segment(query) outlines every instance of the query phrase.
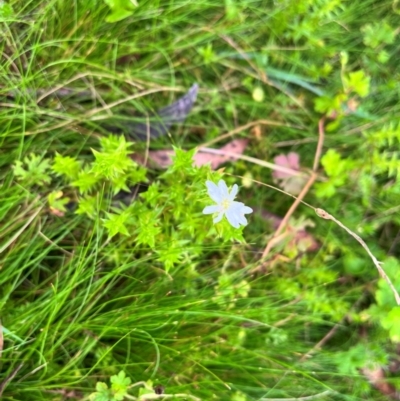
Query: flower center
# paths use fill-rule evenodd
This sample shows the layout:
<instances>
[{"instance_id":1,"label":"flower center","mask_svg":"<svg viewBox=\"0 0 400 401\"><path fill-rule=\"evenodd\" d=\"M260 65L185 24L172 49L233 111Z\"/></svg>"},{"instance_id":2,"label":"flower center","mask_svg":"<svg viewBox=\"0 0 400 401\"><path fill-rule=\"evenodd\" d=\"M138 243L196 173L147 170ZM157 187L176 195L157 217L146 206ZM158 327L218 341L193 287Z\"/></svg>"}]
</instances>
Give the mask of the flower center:
<instances>
[{"instance_id":1,"label":"flower center","mask_svg":"<svg viewBox=\"0 0 400 401\"><path fill-rule=\"evenodd\" d=\"M224 211L226 211L229 207L231 203L228 199L224 199L221 203L221 205Z\"/></svg>"}]
</instances>

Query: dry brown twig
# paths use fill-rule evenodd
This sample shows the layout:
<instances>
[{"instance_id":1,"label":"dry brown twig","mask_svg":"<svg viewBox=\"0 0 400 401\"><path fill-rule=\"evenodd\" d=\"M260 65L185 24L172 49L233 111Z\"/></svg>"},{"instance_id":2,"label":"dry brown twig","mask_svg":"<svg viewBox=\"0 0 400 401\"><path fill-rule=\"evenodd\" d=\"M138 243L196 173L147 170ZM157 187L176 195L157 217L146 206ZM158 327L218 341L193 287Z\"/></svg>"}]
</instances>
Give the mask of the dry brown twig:
<instances>
[{"instance_id":1,"label":"dry brown twig","mask_svg":"<svg viewBox=\"0 0 400 401\"><path fill-rule=\"evenodd\" d=\"M261 119L263 120L257 120L238 127L222 135L221 135L214 139L209 141L202 144L201 147L207 147L218 142L231 137L241 132L258 125L275 126L281 126L298 129L302 129L302 127L293 125L289 125L278 121Z\"/></svg>"},{"instance_id":2,"label":"dry brown twig","mask_svg":"<svg viewBox=\"0 0 400 401\"><path fill-rule=\"evenodd\" d=\"M314 159L313 168L312 172L308 180L303 189L297 198L294 195L295 200L267 245L262 255L261 261L265 260L276 241L276 239L287 225L289 219L300 203L303 203L312 208L318 216L327 220L332 220L349 234L364 248L376 267L380 276L386 281L394 296L397 304L400 306L400 296L390 279L380 265L383 263L378 261L362 238L355 233L333 216L320 208L315 208L302 201L317 177L317 171L322 151L324 136L324 126L325 118L321 118L318 125L319 127L319 134L318 143Z\"/></svg>"},{"instance_id":3,"label":"dry brown twig","mask_svg":"<svg viewBox=\"0 0 400 401\"><path fill-rule=\"evenodd\" d=\"M274 240L279 236L286 226L290 218L293 214L308 192L315 181L317 177L317 171L319 163L323 145L324 137L324 117L319 122L319 135L317 147L314 159L313 168L312 172L308 180L302 190L289 209L285 215L279 226L275 232L272 238L268 243L262 255L262 261L266 258L273 246L275 242Z\"/></svg>"},{"instance_id":4,"label":"dry brown twig","mask_svg":"<svg viewBox=\"0 0 400 401\"><path fill-rule=\"evenodd\" d=\"M24 364L22 363L20 363L0 384L0 397L1 397L4 391L4 390L8 384L8 383L12 381Z\"/></svg>"}]
</instances>

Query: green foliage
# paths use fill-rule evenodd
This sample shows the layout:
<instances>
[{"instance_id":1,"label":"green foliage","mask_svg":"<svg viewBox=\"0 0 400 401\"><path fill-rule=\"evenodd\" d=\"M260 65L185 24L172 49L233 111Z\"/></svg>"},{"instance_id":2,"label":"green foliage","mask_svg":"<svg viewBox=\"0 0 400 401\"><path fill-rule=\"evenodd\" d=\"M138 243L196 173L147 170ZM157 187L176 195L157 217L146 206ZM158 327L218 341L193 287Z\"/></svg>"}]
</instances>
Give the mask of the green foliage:
<instances>
[{"instance_id":1,"label":"green foliage","mask_svg":"<svg viewBox=\"0 0 400 401\"><path fill-rule=\"evenodd\" d=\"M349 159L343 160L339 153L333 149L329 149L321 159L321 163L325 170L325 171L329 178L324 182L316 184L316 195L321 198L328 198L333 196L336 194L337 188L341 188L348 178L349 173L354 167L354 162Z\"/></svg>"},{"instance_id":2,"label":"green foliage","mask_svg":"<svg viewBox=\"0 0 400 401\"><path fill-rule=\"evenodd\" d=\"M282 152L298 152L302 171L307 174L313 163L320 120L324 123L322 154L317 180L304 199L310 206L324 208L366 241L399 291L397 239L400 225L398 61L398 3L393 1L289 0L270 2L240 0L208 1L114 1L42 2L0 2L2 69L0 76L1 97L0 216L2 227L0 234L1 382L2 399L53 400L73 396L103 401L137 399L178 399L238 401L313 398L380 401L385 398L364 373L379 367L388 377L388 384L398 387L399 373L391 369L398 358L399 308L387 283L381 279L364 249L332 222L316 218L314 211L300 204L278 237L273 234L294 199L261 184L272 185L271 171L261 166ZM200 88L196 104L185 124L173 125L168 135L146 142L128 142L132 123L170 103L196 80ZM242 183L239 199L255 209L246 228L235 229L224 219L216 225L201 210L210 203L204 181L223 178L231 185ZM213 171L207 166L193 167L192 156L203 145L219 148L232 139L247 139L246 158L228 161ZM171 149L175 148L174 163L163 171L138 165L129 155L147 156L150 150ZM264 261L259 260L270 240L273 246ZM162 383L166 393L156 393L153 383ZM125 136L109 136L121 128Z\"/></svg>"},{"instance_id":3,"label":"green foliage","mask_svg":"<svg viewBox=\"0 0 400 401\"><path fill-rule=\"evenodd\" d=\"M394 29L385 21L380 21L372 24L368 24L363 27L362 31L364 34L364 41L365 45L370 47L374 49L383 44L392 44L394 41L396 33Z\"/></svg>"},{"instance_id":4,"label":"green foliage","mask_svg":"<svg viewBox=\"0 0 400 401\"><path fill-rule=\"evenodd\" d=\"M389 312L386 316L381 319L381 324L384 329L388 330L390 338L393 342L398 343L400 342L400 306L394 306Z\"/></svg>"},{"instance_id":5,"label":"green foliage","mask_svg":"<svg viewBox=\"0 0 400 401\"><path fill-rule=\"evenodd\" d=\"M78 187L80 192L83 194L85 194L95 189L96 185L99 181L99 178L92 174L92 172L90 168L86 166L83 170L78 173L78 176L76 180L71 183L73 186Z\"/></svg>"},{"instance_id":6,"label":"green foliage","mask_svg":"<svg viewBox=\"0 0 400 401\"><path fill-rule=\"evenodd\" d=\"M71 157L63 157L57 154L51 166L48 159L41 160L35 155L26 158L27 170L22 169L22 163L17 163L13 173L23 182L30 182L42 185L51 181L50 175L43 174L49 169L58 176L63 176L64 182L78 189L73 198L78 199L76 213L94 219L100 216L102 224L111 239L119 234L129 237L133 246L143 245L154 249L157 243L157 260L161 262L167 271L182 261L181 249L187 245L189 239L196 244L201 243L207 235L223 237L225 241L237 240L243 242L242 229L237 230L225 221L217 224L213 230L204 230L204 218L201 213L202 205L206 203L205 182L212 174L208 166L197 168L193 166L193 157L196 150L184 151L174 146L173 164L134 202L127 206L120 202L113 201L112 197L123 190L129 192L131 187L141 181L146 181L146 169L137 165L131 158L129 152L134 143L126 142L124 137L109 136L100 140L101 150L92 149L95 159L87 164ZM52 210L65 213L71 195L65 197L62 191L52 191L48 196L49 205ZM213 227L212 219L208 218L209 229Z\"/></svg>"},{"instance_id":7,"label":"green foliage","mask_svg":"<svg viewBox=\"0 0 400 401\"><path fill-rule=\"evenodd\" d=\"M115 400L111 392L106 383L100 382L99 381L96 385L96 392L91 394L89 397L90 400L97 401L111 401Z\"/></svg>"},{"instance_id":8,"label":"green foliage","mask_svg":"<svg viewBox=\"0 0 400 401\"><path fill-rule=\"evenodd\" d=\"M127 221L130 217L130 214L128 210L124 210L117 214L107 213L107 219L104 220L104 225L107 230L110 238L118 234L121 234L129 236L129 232L126 226Z\"/></svg>"},{"instance_id":9,"label":"green foliage","mask_svg":"<svg viewBox=\"0 0 400 401\"><path fill-rule=\"evenodd\" d=\"M366 76L364 70L352 72L344 79L344 84L346 92L354 92L361 97L365 97L369 94L370 90L370 77Z\"/></svg>"},{"instance_id":10,"label":"green foliage","mask_svg":"<svg viewBox=\"0 0 400 401\"><path fill-rule=\"evenodd\" d=\"M207 64L205 65L212 63L215 59L216 56L213 50L212 43L208 43L207 46L200 47L198 50L199 54L202 56L204 64Z\"/></svg>"},{"instance_id":11,"label":"green foliage","mask_svg":"<svg viewBox=\"0 0 400 401\"><path fill-rule=\"evenodd\" d=\"M375 323L379 323L386 331L387 329L390 339L395 343L400 343L400 307L398 306L393 298L393 294L387 282L381 278L378 284L378 288L375 293L376 303L369 308L363 316L365 320L368 319ZM394 258L388 258L382 265L388 275L391 279L394 286L399 293L400 291L400 278L398 274L400 268L400 264L398 260Z\"/></svg>"},{"instance_id":12,"label":"green foliage","mask_svg":"<svg viewBox=\"0 0 400 401\"><path fill-rule=\"evenodd\" d=\"M111 386L109 389L106 383L101 382L97 382L96 387L96 392L92 393L89 397L90 400L95 401L121 401L125 398L128 393L128 390L131 383L131 379L127 377L124 371L121 371L116 375L111 376Z\"/></svg>"},{"instance_id":13,"label":"green foliage","mask_svg":"<svg viewBox=\"0 0 400 401\"><path fill-rule=\"evenodd\" d=\"M61 191L54 191L48 194L48 202L51 209L55 211L66 212L66 206L69 202L69 200L67 197L63 197L63 192Z\"/></svg>"},{"instance_id":14,"label":"green foliage","mask_svg":"<svg viewBox=\"0 0 400 401\"><path fill-rule=\"evenodd\" d=\"M122 20L131 16L134 12L136 7L138 7L136 0L103 0L111 9L111 14L105 20L110 23L114 23Z\"/></svg>"},{"instance_id":15,"label":"green foliage","mask_svg":"<svg viewBox=\"0 0 400 401\"><path fill-rule=\"evenodd\" d=\"M10 18L13 14L13 9L11 5L3 0L0 0L0 19L5 19Z\"/></svg>"},{"instance_id":16,"label":"green foliage","mask_svg":"<svg viewBox=\"0 0 400 401\"><path fill-rule=\"evenodd\" d=\"M380 366L385 366L388 362L388 354L378 346L373 344L366 344L360 343L347 351L338 353L335 357L335 361L338 367L339 372L345 375L349 375L354 376L359 374L361 369L375 369Z\"/></svg>"},{"instance_id":17,"label":"green foliage","mask_svg":"<svg viewBox=\"0 0 400 401\"><path fill-rule=\"evenodd\" d=\"M246 280L242 280L236 283L234 276L226 273L222 273L219 278L218 284L215 289L215 297L221 302L226 302L230 309L234 306L236 301L240 298L247 298L251 289L250 284Z\"/></svg>"},{"instance_id":18,"label":"green foliage","mask_svg":"<svg viewBox=\"0 0 400 401\"><path fill-rule=\"evenodd\" d=\"M50 165L50 161L39 156L34 154L30 155L25 157L22 163L20 160L16 161L13 167L15 177L24 185L28 187L36 186L43 186L51 182L51 178L49 174Z\"/></svg>"},{"instance_id":19,"label":"green foliage","mask_svg":"<svg viewBox=\"0 0 400 401\"><path fill-rule=\"evenodd\" d=\"M104 178L112 181L134 167L136 165L129 156L129 147L133 145L132 143L128 143L123 136L115 137L117 136L109 136L111 137L102 138L100 142L102 149L102 153L95 150L93 152L96 160L92 165L91 172L96 176Z\"/></svg>"},{"instance_id":20,"label":"green foliage","mask_svg":"<svg viewBox=\"0 0 400 401\"><path fill-rule=\"evenodd\" d=\"M131 379L126 377L126 375L124 371L120 371L117 375L112 376L110 380L111 382L111 388L113 395L114 399L117 401L123 400L131 383Z\"/></svg>"},{"instance_id":21,"label":"green foliage","mask_svg":"<svg viewBox=\"0 0 400 401\"><path fill-rule=\"evenodd\" d=\"M52 171L57 174L62 176L63 175L70 179L76 179L81 169L81 166L79 162L73 158L68 156L63 156L57 153L56 154L52 167Z\"/></svg>"}]
</instances>

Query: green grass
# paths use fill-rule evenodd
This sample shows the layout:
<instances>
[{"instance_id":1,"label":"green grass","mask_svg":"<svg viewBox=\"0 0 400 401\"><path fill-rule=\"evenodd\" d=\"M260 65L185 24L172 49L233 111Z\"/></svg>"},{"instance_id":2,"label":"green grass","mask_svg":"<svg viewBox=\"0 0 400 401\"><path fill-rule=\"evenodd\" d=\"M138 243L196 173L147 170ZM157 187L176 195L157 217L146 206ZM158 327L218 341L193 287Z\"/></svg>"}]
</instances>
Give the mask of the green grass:
<instances>
[{"instance_id":1,"label":"green grass","mask_svg":"<svg viewBox=\"0 0 400 401\"><path fill-rule=\"evenodd\" d=\"M263 251L274 232L256 211L243 233L247 243L224 241L214 233L206 235L212 224L209 216L202 217L203 233L183 236L173 223L165 223L171 235L151 249L121 234L109 239L100 214L92 219L69 211L61 217L50 212L46 197L51 190L62 190L76 202L78 196L61 177L44 186L23 184L13 173L12 165L32 153L51 159L57 153L84 161L93 161L91 148L100 149L98 138L109 135L101 123L128 115L134 120L141 113L168 105L197 81L200 88L195 107L184 125L173 128L170 135L151 143L152 150L177 146L188 150L254 121L271 120L277 125L260 124L261 136L246 128L233 137L251 139L245 154L270 163L279 153L298 152L303 168L312 168L318 137L318 122L322 115L314 110L314 100L324 95L331 99L343 91L344 75L361 69L372 79L368 96L362 99L353 91L346 94L360 103L355 113L342 116L337 127L326 126L323 153L333 148L347 164L332 197L311 188L305 200L315 207L322 207L364 238L380 261L399 256L395 241L400 224L398 198L399 93L398 38L374 48L366 46L363 27L385 20L394 29L399 24L394 2L365 0L276 1L242 0L225 2L235 4L236 12L228 14L223 1L143 0L130 17L112 24L105 21L110 9L101 0L73 1L11 1L12 14L0 16L1 49L0 78L0 312L4 341L0 361L0 392L3 400L52 400L87 399L100 381L109 383L110 377L123 370L133 383L150 380L165 387L167 394L185 394L205 400L250 400L303 399L314 395L316 400L386 400L386 396L369 384L361 370L363 357L387 368L389 359L398 359L393 338L375 316L389 312L391 299L386 304L375 301L378 273L360 245L340 228L316 217L313 210L302 205L296 211L291 226L301 226L306 218L316 225L308 230L320 244L317 252L303 252L287 240L271 250L265 270L256 269ZM230 185L249 173L254 185L240 190L240 200L253 208L284 216L294 199L254 182L274 184L269 169L242 160L224 165ZM190 255L166 272L156 253L177 240L187 241L177 249ZM174 181L158 171L148 171L149 182L160 180L161 191L175 193ZM336 179L326 172L340 170L328 160L319 170L317 185ZM330 340L302 359L334 326L336 331ZM183 195L181 203L199 214L203 206L194 204ZM256 103L251 94L256 87L262 87L265 100ZM359 343L371 353L348 354ZM381 49L389 53L386 64L376 59ZM384 128L391 124L396 132L389 141ZM347 66L340 64L341 51L349 54ZM393 372L389 382L399 386L399 373ZM135 152L144 153L145 143L136 143ZM186 180L188 192L198 190L197 182L192 185ZM102 186L104 198L111 198L110 190ZM51 92L56 89L70 88L72 93ZM380 305L375 315L367 308ZM138 395L136 387L129 395Z\"/></svg>"}]
</instances>

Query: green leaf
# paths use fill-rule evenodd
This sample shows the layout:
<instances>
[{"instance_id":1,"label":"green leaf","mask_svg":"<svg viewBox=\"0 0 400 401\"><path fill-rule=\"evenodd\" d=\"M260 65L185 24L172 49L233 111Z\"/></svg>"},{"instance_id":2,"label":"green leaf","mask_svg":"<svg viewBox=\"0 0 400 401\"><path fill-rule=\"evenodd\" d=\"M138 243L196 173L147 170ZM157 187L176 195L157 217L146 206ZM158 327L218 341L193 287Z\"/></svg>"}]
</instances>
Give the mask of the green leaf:
<instances>
[{"instance_id":1,"label":"green leaf","mask_svg":"<svg viewBox=\"0 0 400 401\"><path fill-rule=\"evenodd\" d=\"M75 213L79 215L85 214L91 218L95 218L96 212L98 208L97 206L98 200L97 196L88 196L79 199L78 208Z\"/></svg>"},{"instance_id":2,"label":"green leaf","mask_svg":"<svg viewBox=\"0 0 400 401\"><path fill-rule=\"evenodd\" d=\"M348 166L345 160L342 159L340 154L334 149L329 149L324 155L321 159L321 163L323 166L327 175L331 177L335 177L344 174L346 174Z\"/></svg>"},{"instance_id":3,"label":"green leaf","mask_svg":"<svg viewBox=\"0 0 400 401\"><path fill-rule=\"evenodd\" d=\"M380 63L385 64L389 61L390 57L390 55L386 50L382 50L378 53L377 58L377 59Z\"/></svg>"},{"instance_id":4,"label":"green leaf","mask_svg":"<svg viewBox=\"0 0 400 401\"><path fill-rule=\"evenodd\" d=\"M6 19L12 17L14 13L12 6L10 4L6 3L2 0L0 0L0 19Z\"/></svg>"},{"instance_id":5,"label":"green leaf","mask_svg":"<svg viewBox=\"0 0 400 401\"><path fill-rule=\"evenodd\" d=\"M328 181L326 182L316 183L315 186L315 193L318 198L329 198L335 195L337 191L337 188L332 181Z\"/></svg>"},{"instance_id":6,"label":"green leaf","mask_svg":"<svg viewBox=\"0 0 400 401\"><path fill-rule=\"evenodd\" d=\"M131 383L131 379L126 377L126 375L124 371L120 371L117 375L113 375L110 380L111 382L111 387L113 395L114 400L116 401L120 401L124 399L124 398L127 394L129 386Z\"/></svg>"},{"instance_id":7,"label":"green leaf","mask_svg":"<svg viewBox=\"0 0 400 401\"><path fill-rule=\"evenodd\" d=\"M24 158L24 162L16 161L13 167L14 173L18 180L29 186L37 185L40 186L50 183L51 179L50 175L48 174L48 170L50 170L50 163L48 159L44 159L40 156L38 156L32 153Z\"/></svg>"},{"instance_id":8,"label":"green leaf","mask_svg":"<svg viewBox=\"0 0 400 401\"><path fill-rule=\"evenodd\" d=\"M61 191L52 191L48 196L48 202L51 208L51 209L63 212L67 212L66 211L65 205L69 203L69 198L65 197L63 199L63 192Z\"/></svg>"},{"instance_id":9,"label":"green leaf","mask_svg":"<svg viewBox=\"0 0 400 401\"><path fill-rule=\"evenodd\" d=\"M146 200L146 201L151 207L155 207L159 200L161 195L160 190L160 183L158 182L154 182L148 187L147 191L140 194L141 197Z\"/></svg>"},{"instance_id":10,"label":"green leaf","mask_svg":"<svg viewBox=\"0 0 400 401\"><path fill-rule=\"evenodd\" d=\"M347 91L351 91L357 93L361 97L365 97L369 94L370 90L370 77L366 76L364 70L360 70L355 72L349 73L347 78L344 79L344 83Z\"/></svg>"},{"instance_id":11,"label":"green leaf","mask_svg":"<svg viewBox=\"0 0 400 401\"><path fill-rule=\"evenodd\" d=\"M159 255L158 260L164 264L165 271L168 272L175 265L181 262L184 257L184 252L185 248L188 244L188 241L184 241L173 240L169 245L167 249L163 250L158 250L157 253Z\"/></svg>"},{"instance_id":12,"label":"green leaf","mask_svg":"<svg viewBox=\"0 0 400 401\"><path fill-rule=\"evenodd\" d=\"M89 399L92 401L113 401L113 398L111 393L106 383L101 382L97 382L96 385L96 389L97 391L89 395Z\"/></svg>"},{"instance_id":13,"label":"green leaf","mask_svg":"<svg viewBox=\"0 0 400 401\"><path fill-rule=\"evenodd\" d=\"M108 137L102 138L100 141L102 149L100 152L96 150L92 149L92 151L96 159L92 166L91 172L95 175L110 180L118 178L118 177L136 166L136 163L129 157L132 152L129 148L134 144L130 142L126 142L125 136L115 136L111 135Z\"/></svg>"},{"instance_id":14,"label":"green leaf","mask_svg":"<svg viewBox=\"0 0 400 401\"><path fill-rule=\"evenodd\" d=\"M351 348L347 351L337 353L334 358L340 373L346 375L359 375L359 369L366 368L374 368L378 365L383 365L387 363L387 353L378 346L380 345L358 343L359 344Z\"/></svg>"},{"instance_id":15,"label":"green leaf","mask_svg":"<svg viewBox=\"0 0 400 401\"><path fill-rule=\"evenodd\" d=\"M155 244L156 236L161 233L161 229L158 225L158 220L157 211L150 211L139 216L139 224L138 229L134 232L138 235L137 238L137 244L144 244L154 248Z\"/></svg>"},{"instance_id":16,"label":"green leaf","mask_svg":"<svg viewBox=\"0 0 400 401\"><path fill-rule=\"evenodd\" d=\"M361 29L364 34L364 44L374 49L383 44L389 44L393 43L396 35L396 30L391 27L388 23L384 21L380 21L373 24L367 24Z\"/></svg>"},{"instance_id":17,"label":"green leaf","mask_svg":"<svg viewBox=\"0 0 400 401\"><path fill-rule=\"evenodd\" d=\"M211 63L216 60L216 56L213 49L212 43L208 43L207 46L203 46L198 48L198 50L199 54L203 57L203 61L206 65Z\"/></svg>"},{"instance_id":18,"label":"green leaf","mask_svg":"<svg viewBox=\"0 0 400 401\"><path fill-rule=\"evenodd\" d=\"M130 185L133 185L140 182L148 182L148 180L146 176L147 174L147 169L141 166L137 166L137 167L129 171L128 176L129 182L130 180Z\"/></svg>"},{"instance_id":19,"label":"green leaf","mask_svg":"<svg viewBox=\"0 0 400 401\"><path fill-rule=\"evenodd\" d=\"M232 395L231 400L232 401L247 401L247 396L243 393L239 391L237 391Z\"/></svg>"},{"instance_id":20,"label":"green leaf","mask_svg":"<svg viewBox=\"0 0 400 401\"><path fill-rule=\"evenodd\" d=\"M344 103L347 99L347 95L340 93L335 96L322 96L314 100L314 107L315 111L325 114L329 114L336 113L340 115L342 111L342 107Z\"/></svg>"},{"instance_id":21,"label":"green leaf","mask_svg":"<svg viewBox=\"0 0 400 401\"><path fill-rule=\"evenodd\" d=\"M86 169L85 170L80 172L78 175L78 179L73 182L72 181L72 185L78 187L80 191L82 194L86 193L94 188L97 183L99 179L99 178L94 175L90 170Z\"/></svg>"},{"instance_id":22,"label":"green leaf","mask_svg":"<svg viewBox=\"0 0 400 401\"><path fill-rule=\"evenodd\" d=\"M113 195L119 194L118 193L122 190L128 192L129 192L129 188L127 184L128 176L126 175L120 175L111 179L111 182L113 190Z\"/></svg>"},{"instance_id":23,"label":"green leaf","mask_svg":"<svg viewBox=\"0 0 400 401\"><path fill-rule=\"evenodd\" d=\"M381 278L378 283L378 289L376 290L375 297L377 304L381 307L383 311L388 310L388 307L392 307L396 305L396 302L393 293L385 280ZM382 265L382 267L386 273L391 279L397 291L400 292L400 278L398 274L400 268L400 264L395 258L391 257L386 259Z\"/></svg>"},{"instance_id":24,"label":"green leaf","mask_svg":"<svg viewBox=\"0 0 400 401\"><path fill-rule=\"evenodd\" d=\"M125 136L110 135L109 136L103 137L100 140L101 151L105 153L123 152L126 154L132 153L133 152L129 149L135 144L132 142L127 142Z\"/></svg>"},{"instance_id":25,"label":"green leaf","mask_svg":"<svg viewBox=\"0 0 400 401\"><path fill-rule=\"evenodd\" d=\"M56 154L52 167L52 170L58 175L64 175L70 179L76 179L81 168L81 164L77 160L73 158L68 156L64 157L57 153Z\"/></svg>"},{"instance_id":26,"label":"green leaf","mask_svg":"<svg viewBox=\"0 0 400 401\"><path fill-rule=\"evenodd\" d=\"M98 177L105 178L111 180L116 178L123 173L131 168L135 167L133 160L123 151L118 151L107 153L99 152L93 149L91 149L96 159L92 166L91 172Z\"/></svg>"},{"instance_id":27,"label":"green leaf","mask_svg":"<svg viewBox=\"0 0 400 401\"><path fill-rule=\"evenodd\" d=\"M396 305L387 315L387 316L382 318L381 321L382 327L389 331L389 334L392 341L395 342L399 343L400 341L400 307Z\"/></svg>"},{"instance_id":28,"label":"green leaf","mask_svg":"<svg viewBox=\"0 0 400 401\"><path fill-rule=\"evenodd\" d=\"M133 14L133 12L128 10L120 9L113 11L111 14L106 17L106 22L112 23L120 21L129 17Z\"/></svg>"},{"instance_id":29,"label":"green leaf","mask_svg":"<svg viewBox=\"0 0 400 401\"><path fill-rule=\"evenodd\" d=\"M196 152L196 148L187 151L180 149L176 147L173 147L175 154L176 155L172 156L173 163L167 171L169 174L177 172L182 173L188 173L194 171L193 162L193 158Z\"/></svg>"},{"instance_id":30,"label":"green leaf","mask_svg":"<svg viewBox=\"0 0 400 401\"><path fill-rule=\"evenodd\" d=\"M106 19L107 22L116 22L126 18L132 15L136 7L138 7L138 4L136 0L104 0L105 3L111 8L112 12Z\"/></svg>"},{"instance_id":31,"label":"green leaf","mask_svg":"<svg viewBox=\"0 0 400 401\"><path fill-rule=\"evenodd\" d=\"M127 236L131 235L125 225L130 217L129 211L125 210L119 214L107 213L107 219L103 219L104 227L107 229L109 237L112 237L118 234L122 234Z\"/></svg>"}]
</instances>

